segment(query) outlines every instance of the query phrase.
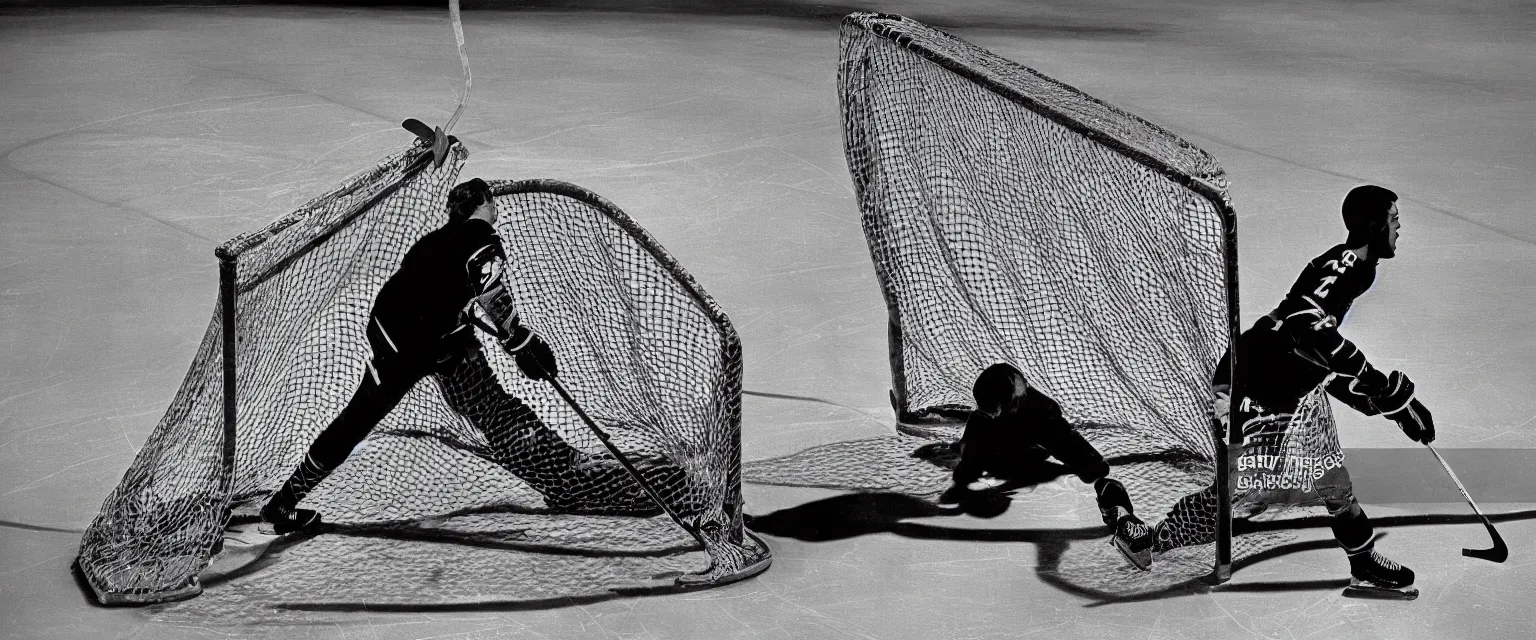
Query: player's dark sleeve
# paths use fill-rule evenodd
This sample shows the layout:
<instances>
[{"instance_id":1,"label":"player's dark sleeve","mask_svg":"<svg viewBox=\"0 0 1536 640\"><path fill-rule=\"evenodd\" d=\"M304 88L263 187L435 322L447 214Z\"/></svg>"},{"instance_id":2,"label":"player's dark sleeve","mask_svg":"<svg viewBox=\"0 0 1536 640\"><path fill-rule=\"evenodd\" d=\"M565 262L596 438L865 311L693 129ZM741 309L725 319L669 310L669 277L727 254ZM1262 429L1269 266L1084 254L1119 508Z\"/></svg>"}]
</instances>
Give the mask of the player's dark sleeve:
<instances>
[{"instance_id":1,"label":"player's dark sleeve","mask_svg":"<svg viewBox=\"0 0 1536 640\"><path fill-rule=\"evenodd\" d=\"M1315 305L1294 310L1282 308L1281 312L1289 311L1281 320L1280 329L1293 341L1295 354L1336 375L1338 380L1343 380L1342 386L1330 386L1330 392L1336 391L1375 401L1388 400L1385 396L1390 393L1388 376L1374 367L1360 349L1339 332L1337 320ZM1356 401L1346 400L1347 405L1356 406Z\"/></svg>"},{"instance_id":2,"label":"player's dark sleeve","mask_svg":"<svg viewBox=\"0 0 1536 640\"><path fill-rule=\"evenodd\" d=\"M1029 412L1029 421L1033 430L1032 439L1069 468L1084 482L1091 483L1108 475L1110 468L1103 456L1093 445L1066 420L1058 403L1031 387L1026 407Z\"/></svg>"},{"instance_id":3,"label":"player's dark sleeve","mask_svg":"<svg viewBox=\"0 0 1536 640\"><path fill-rule=\"evenodd\" d=\"M1355 382L1355 378L1334 377L1327 383L1326 388L1330 395L1364 415L1369 416L1376 416L1379 412L1371 403L1369 398L1351 388Z\"/></svg>"},{"instance_id":4,"label":"player's dark sleeve","mask_svg":"<svg viewBox=\"0 0 1536 640\"><path fill-rule=\"evenodd\" d=\"M984 470L984 459L985 439L983 432L995 427L993 420L977 412L972 412L967 421L962 438L956 445L960 451L960 459L952 474L954 485L964 487L979 479Z\"/></svg>"},{"instance_id":5,"label":"player's dark sleeve","mask_svg":"<svg viewBox=\"0 0 1536 640\"><path fill-rule=\"evenodd\" d=\"M1432 415L1425 405L1415 397L1415 384L1404 374L1394 370L1387 378L1386 390L1374 396L1364 395L1357 390L1355 380L1336 376L1327 386L1329 394L1368 416L1383 415L1397 423L1407 436L1416 442L1431 443L1435 438L1435 429Z\"/></svg>"},{"instance_id":6,"label":"player's dark sleeve","mask_svg":"<svg viewBox=\"0 0 1536 640\"><path fill-rule=\"evenodd\" d=\"M1386 375L1373 366L1362 351L1338 331L1339 320L1330 310L1342 314L1355 296L1369 286L1369 272L1350 279L1353 254L1346 254L1350 259L1343 264L1331 263L1329 268L1310 267L1293 291L1271 317L1278 317L1280 328L1294 343L1295 354L1335 374L1326 387L1330 395L1368 416L1382 414L1395 421L1412 440L1428 443L1434 440L1433 420L1427 408L1414 397L1415 386L1407 375L1396 370ZM1297 290L1310 286L1309 280L1327 273L1341 274L1340 278L1323 275L1310 294L1297 294ZM1333 300L1328 300L1330 284L1337 284L1348 292Z\"/></svg>"},{"instance_id":7,"label":"player's dark sleeve","mask_svg":"<svg viewBox=\"0 0 1536 640\"><path fill-rule=\"evenodd\" d=\"M550 379L557 375L557 364L551 349L539 336L522 324L505 278L505 254L498 239L492 234L483 245L472 253L466 264L467 275L474 285L476 294L465 310L466 320L479 326L495 337L504 350L513 356L519 367L528 378L536 380Z\"/></svg>"},{"instance_id":8,"label":"player's dark sleeve","mask_svg":"<svg viewBox=\"0 0 1536 640\"><path fill-rule=\"evenodd\" d=\"M1336 322L1328 315L1316 321L1298 321L1294 315L1281 327L1296 343L1296 353L1335 374L1327 389L1331 395L1367 416L1384 414L1403 425L1398 414L1414 405L1414 385L1407 375L1397 371L1385 375L1370 363L1362 351L1338 332ZM1416 408L1424 415L1424 420L1414 420L1415 428L1403 427L1414 437L1413 430L1427 429L1432 433L1432 425L1426 425L1428 413L1419 403Z\"/></svg>"}]
</instances>

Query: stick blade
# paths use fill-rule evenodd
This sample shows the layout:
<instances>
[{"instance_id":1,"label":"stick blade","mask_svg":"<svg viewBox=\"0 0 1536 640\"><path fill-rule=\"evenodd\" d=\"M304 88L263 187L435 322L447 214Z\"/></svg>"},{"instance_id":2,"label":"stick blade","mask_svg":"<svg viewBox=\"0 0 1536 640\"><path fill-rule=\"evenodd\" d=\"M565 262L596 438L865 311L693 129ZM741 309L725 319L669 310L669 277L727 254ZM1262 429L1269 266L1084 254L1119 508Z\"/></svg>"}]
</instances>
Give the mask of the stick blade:
<instances>
[{"instance_id":1,"label":"stick blade","mask_svg":"<svg viewBox=\"0 0 1536 640\"><path fill-rule=\"evenodd\" d=\"M1464 556L1469 557L1487 560L1496 563L1502 563L1506 561L1508 557L1508 548L1501 536L1495 532L1493 535L1494 546L1489 549L1472 549L1464 548L1462 552Z\"/></svg>"},{"instance_id":2,"label":"stick blade","mask_svg":"<svg viewBox=\"0 0 1536 640\"><path fill-rule=\"evenodd\" d=\"M431 143L434 141L435 133L434 129L417 119L412 118L406 120L401 123L402 127L427 143Z\"/></svg>"}]
</instances>

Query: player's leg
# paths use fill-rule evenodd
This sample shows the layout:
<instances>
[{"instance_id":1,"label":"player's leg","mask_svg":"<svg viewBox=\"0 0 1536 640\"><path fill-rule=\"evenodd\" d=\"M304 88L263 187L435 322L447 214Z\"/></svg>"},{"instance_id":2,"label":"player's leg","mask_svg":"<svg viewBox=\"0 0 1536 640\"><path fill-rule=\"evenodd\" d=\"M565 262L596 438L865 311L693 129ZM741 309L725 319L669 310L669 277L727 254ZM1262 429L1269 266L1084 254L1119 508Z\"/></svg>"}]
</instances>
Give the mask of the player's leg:
<instances>
[{"instance_id":1,"label":"player's leg","mask_svg":"<svg viewBox=\"0 0 1536 640\"><path fill-rule=\"evenodd\" d=\"M654 515L663 512L616 460L606 453L587 453L569 444L538 417L532 408L503 389L480 349L473 349L436 374L448 404L485 435L490 446L492 461L519 477L544 496L547 506L565 512L634 515ZM631 456L630 461L662 496L672 497L685 495L686 474L682 469L659 456ZM680 503L671 505L686 512Z\"/></svg>"},{"instance_id":2,"label":"player's leg","mask_svg":"<svg viewBox=\"0 0 1536 640\"><path fill-rule=\"evenodd\" d=\"M272 525L276 533L283 534L318 525L320 521L319 514L311 510L297 508L297 504L347 459L351 452L424 375L424 371L398 360L391 362L376 362L371 365L345 407L313 441L304 458L290 476L261 510L262 519Z\"/></svg>"},{"instance_id":3,"label":"player's leg","mask_svg":"<svg viewBox=\"0 0 1536 640\"><path fill-rule=\"evenodd\" d=\"M1162 553L1181 547L1212 543L1216 540L1216 524L1219 504L1217 488L1213 485L1182 497L1171 509L1167 515L1154 529L1153 552Z\"/></svg>"},{"instance_id":4,"label":"player's leg","mask_svg":"<svg viewBox=\"0 0 1536 640\"><path fill-rule=\"evenodd\" d=\"M1169 511L1166 517L1154 527L1154 553L1162 553L1181 547L1212 543L1216 540L1219 494L1214 484L1181 498ZM1278 455L1284 452L1284 437L1294 417L1293 413L1262 410L1242 413L1243 445L1229 449L1227 463L1235 474L1239 470L1238 459L1245 455ZM1234 516L1242 509L1246 517L1264 511L1265 500L1273 495L1256 488L1237 492L1246 500L1234 501ZM1224 403L1218 403L1218 420L1226 415ZM1227 422L1222 419L1223 431Z\"/></svg>"},{"instance_id":5,"label":"player's leg","mask_svg":"<svg viewBox=\"0 0 1536 640\"><path fill-rule=\"evenodd\" d=\"M1046 452L1064 464L1085 483L1093 483L1109 475L1110 467L1099 451L1078 432L1064 422L1043 421L1031 425L1030 439Z\"/></svg>"},{"instance_id":6,"label":"player's leg","mask_svg":"<svg viewBox=\"0 0 1536 640\"><path fill-rule=\"evenodd\" d=\"M1095 481L1096 498L1101 515L1106 525L1112 528L1111 544L1135 567L1142 570L1148 570L1152 562L1153 547L1155 542L1153 529L1135 515L1130 497L1121 482L1108 477L1102 477Z\"/></svg>"},{"instance_id":7,"label":"player's leg","mask_svg":"<svg viewBox=\"0 0 1536 640\"><path fill-rule=\"evenodd\" d=\"M1318 493L1323 499L1330 515L1330 525L1336 539L1349 558L1352 584L1346 589L1346 595L1406 599L1412 599L1419 593L1412 585L1415 577L1413 571L1381 555L1374 547L1375 536L1372 524L1353 494L1352 483L1346 468L1342 466L1329 470L1315 484Z\"/></svg>"},{"instance_id":8,"label":"player's leg","mask_svg":"<svg viewBox=\"0 0 1536 640\"><path fill-rule=\"evenodd\" d=\"M1135 513L1131 498L1122 483L1109 477L1110 467L1100 452L1077 431L1064 423L1043 422L1035 425L1031 437L1046 451L1069 467L1083 482L1093 483L1102 520L1113 532L1111 543L1133 566L1146 571L1151 565L1153 540L1152 530Z\"/></svg>"}]
</instances>

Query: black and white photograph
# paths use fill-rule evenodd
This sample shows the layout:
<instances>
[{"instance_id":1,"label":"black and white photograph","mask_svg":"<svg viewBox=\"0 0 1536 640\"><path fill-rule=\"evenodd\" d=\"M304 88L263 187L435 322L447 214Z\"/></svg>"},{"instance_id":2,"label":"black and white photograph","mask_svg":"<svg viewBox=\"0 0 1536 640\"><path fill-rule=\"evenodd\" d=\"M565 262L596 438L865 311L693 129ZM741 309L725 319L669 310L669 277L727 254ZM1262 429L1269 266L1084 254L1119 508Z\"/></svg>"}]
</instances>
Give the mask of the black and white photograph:
<instances>
[{"instance_id":1,"label":"black and white photograph","mask_svg":"<svg viewBox=\"0 0 1536 640\"><path fill-rule=\"evenodd\" d=\"M333 0L0 0L0 637L33 640L913 639L1526 639L1536 631L1536 10L1525 0L865 0Z\"/></svg>"}]
</instances>

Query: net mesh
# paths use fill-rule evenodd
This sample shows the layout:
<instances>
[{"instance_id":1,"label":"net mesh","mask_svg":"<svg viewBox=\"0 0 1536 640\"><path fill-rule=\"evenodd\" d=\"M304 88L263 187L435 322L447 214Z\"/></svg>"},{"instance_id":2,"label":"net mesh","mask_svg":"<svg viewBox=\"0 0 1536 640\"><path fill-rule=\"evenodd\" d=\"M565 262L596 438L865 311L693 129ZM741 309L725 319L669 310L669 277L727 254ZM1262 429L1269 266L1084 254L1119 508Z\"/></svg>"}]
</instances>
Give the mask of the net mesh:
<instances>
[{"instance_id":1,"label":"net mesh","mask_svg":"<svg viewBox=\"0 0 1536 640\"><path fill-rule=\"evenodd\" d=\"M1124 480L1136 501L1136 512L1153 523L1182 500L1209 500L1185 512L1187 519L1177 530L1187 537L1174 547L1160 550L1149 572L1131 568L1106 539L1108 532L1100 523L1095 498L1065 466L1041 470L1042 478L1014 485L1005 497L972 505L957 504L946 498L954 461L912 455L932 439L897 433L879 437L821 445L781 457L746 462L743 468L747 483L832 489L853 492L753 517L750 523L754 530L777 536L817 541L883 532L920 539L1007 541L1033 544L1039 553L1033 568L1042 581L1068 592L1103 601L1135 600L1205 590L1214 560L1213 544L1216 509L1208 460L1162 456L1110 457L1114 477ZM1234 566L1239 568L1289 550L1303 528L1318 528L1307 509L1274 509L1237 523L1233 547ZM935 516L956 516L962 513L985 519L1009 514L1008 525L992 525L979 534L974 521L949 524Z\"/></svg>"},{"instance_id":2,"label":"net mesh","mask_svg":"<svg viewBox=\"0 0 1536 640\"><path fill-rule=\"evenodd\" d=\"M717 584L765 569L769 549L742 527L740 504L740 344L727 318L681 267L622 211L588 191L552 180L495 183L509 258L508 279L525 322L551 344L568 390L708 546L702 554L688 534L655 508L602 444L548 385L527 380L490 337L455 369L422 379L303 505L322 511L333 533L281 551L281 569L263 572L213 598L205 597L163 611L170 616L246 610L229 599L289 601L299 593L328 602L440 603L479 599L514 601L596 593L665 575L666 586ZM234 239L219 249L234 262L237 409L232 460L225 460L221 307L174 402L83 538L78 565L104 603L139 603L181 599L201 592L198 580L227 523L250 515L291 473L316 435L343 408L363 375L370 354L364 332L373 299L414 241L446 222L445 202L466 155L454 146L447 162L435 167L429 149L416 144L265 228ZM470 556L498 565L521 562L541 571L463 572L485 580L448 589L430 567Z\"/></svg>"},{"instance_id":3,"label":"net mesh","mask_svg":"<svg viewBox=\"0 0 1536 640\"><path fill-rule=\"evenodd\" d=\"M924 422L970 410L972 385L981 370L996 362L1012 362L1034 385L1061 404L1064 415L1111 461L1143 516L1154 521L1184 495L1211 486L1217 449L1209 381L1234 327L1228 308L1226 243L1233 231L1224 173L1212 157L1170 132L948 34L897 15L856 14L843 21L839 78L846 155L863 214L863 226L890 314L894 402L903 422ZM1191 565L1209 573L1213 556L1208 546Z\"/></svg>"}]
</instances>

